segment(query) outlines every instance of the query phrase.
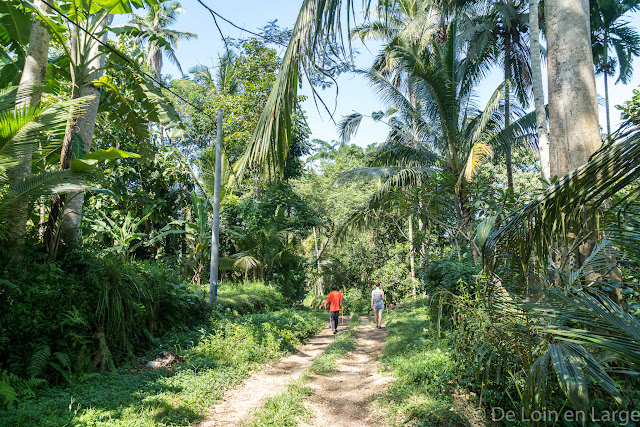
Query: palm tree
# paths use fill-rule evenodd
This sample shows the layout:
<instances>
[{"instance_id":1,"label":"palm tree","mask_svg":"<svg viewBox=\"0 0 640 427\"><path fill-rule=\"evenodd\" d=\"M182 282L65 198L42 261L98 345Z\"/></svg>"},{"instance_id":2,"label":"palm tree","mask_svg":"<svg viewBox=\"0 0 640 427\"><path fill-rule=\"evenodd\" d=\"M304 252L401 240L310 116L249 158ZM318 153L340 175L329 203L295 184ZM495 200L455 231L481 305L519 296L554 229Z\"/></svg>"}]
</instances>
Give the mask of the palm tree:
<instances>
[{"instance_id":1,"label":"palm tree","mask_svg":"<svg viewBox=\"0 0 640 427\"><path fill-rule=\"evenodd\" d=\"M192 39L197 37L196 33L185 32L169 29L170 26L176 23L178 14L185 12L179 2L175 1L168 3L166 1L150 5L145 16L135 16L132 20L133 24L138 24L144 31L136 38L139 44L147 43L148 52L146 61L148 66L153 70L157 79L161 81L161 72L163 65L163 57L164 55L182 71L180 64L175 54L175 50L179 41Z\"/></svg>"},{"instance_id":2,"label":"palm tree","mask_svg":"<svg viewBox=\"0 0 640 427\"><path fill-rule=\"evenodd\" d=\"M640 1L636 0L629 1L615 0L591 0L591 30L593 57L597 74L602 74L604 79L606 120L607 128L607 135L611 134L608 87L608 77L614 77L617 66L619 66L618 78L615 83L621 82L627 84L633 73L633 58L640 55L640 34L626 21L621 19L627 12L638 10ZM610 57L609 52L610 48L616 52L616 58Z\"/></svg>"},{"instance_id":3,"label":"palm tree","mask_svg":"<svg viewBox=\"0 0 640 427\"><path fill-rule=\"evenodd\" d=\"M539 24L539 9L538 0L529 0L530 51L531 63L532 88L536 115L538 141L542 178L546 181L550 181L550 149L548 132L547 127L547 117L544 97L541 61L541 52L539 40L540 35Z\"/></svg>"},{"instance_id":4,"label":"palm tree","mask_svg":"<svg viewBox=\"0 0 640 427\"><path fill-rule=\"evenodd\" d=\"M81 98L55 104L45 108L38 104L26 105L32 97L18 87L0 90L0 237L13 240L16 226L21 225L30 201L39 196L62 193L84 189L85 176L72 170L54 171L42 171L18 178L14 172L15 168L21 168L27 158L30 164L33 156L45 157L60 147L69 118L78 117L90 103L90 98ZM43 145L47 147L43 150L38 148Z\"/></svg>"},{"instance_id":5,"label":"palm tree","mask_svg":"<svg viewBox=\"0 0 640 427\"><path fill-rule=\"evenodd\" d=\"M190 69L189 73L193 75L193 81L205 88L223 95L233 95L239 92L239 83L237 77L237 72L235 64L236 55L232 50L227 48L222 56L219 56L216 74L212 76L211 68L203 65L198 65Z\"/></svg>"},{"instance_id":6,"label":"palm tree","mask_svg":"<svg viewBox=\"0 0 640 427\"><path fill-rule=\"evenodd\" d=\"M528 24L528 17L524 11L527 4L523 1L517 0L501 0L493 3L488 13L477 18L477 23L472 31L470 51L477 57L488 61L501 63L504 75L504 79L508 86L505 91L504 110L505 127L509 126L511 115L510 94L512 86L520 103L525 107L528 103L528 91L531 87L530 50L527 42ZM513 178L511 154L511 147L506 145L505 150L508 187L513 192Z\"/></svg>"},{"instance_id":7,"label":"palm tree","mask_svg":"<svg viewBox=\"0 0 640 427\"><path fill-rule=\"evenodd\" d=\"M417 179L426 179L430 172L424 168L435 168L454 178L451 185L455 198L455 210L474 259L479 260L479 252L473 241L472 213L466 183L472 176L480 162L492 153L492 147L501 148L529 137L533 114L528 115L522 120L506 126L498 111L505 90L503 84L498 88L484 109L478 108L473 101L473 89L488 64L463 56L463 48L466 42L458 30L455 22L450 25L444 44L434 40L427 46L396 39L388 47L389 57L395 64L395 73L408 76L413 90L407 96L398 88L396 76L386 77L372 69L367 75L376 92L396 110L400 119L390 120L391 130L387 143L379 148L373 170L369 168L353 171L357 174L374 174L384 177L386 184L372 200L373 204L379 204L384 195L397 185L417 185ZM342 122L343 135L351 135L357 128L363 116L352 114Z\"/></svg>"}]
</instances>

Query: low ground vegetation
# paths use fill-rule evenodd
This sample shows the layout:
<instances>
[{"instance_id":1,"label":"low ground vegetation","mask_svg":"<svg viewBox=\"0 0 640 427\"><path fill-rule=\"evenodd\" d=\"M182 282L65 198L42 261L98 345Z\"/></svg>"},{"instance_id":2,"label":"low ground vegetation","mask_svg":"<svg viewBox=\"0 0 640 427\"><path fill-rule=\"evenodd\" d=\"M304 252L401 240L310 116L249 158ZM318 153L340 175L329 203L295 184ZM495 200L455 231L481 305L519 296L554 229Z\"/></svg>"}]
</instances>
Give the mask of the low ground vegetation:
<instances>
[{"instance_id":1,"label":"low ground vegetation","mask_svg":"<svg viewBox=\"0 0 640 427\"><path fill-rule=\"evenodd\" d=\"M466 421L455 407L451 396L456 380L456 371L453 353L447 341L434 339L429 329L428 301L421 300L416 303L410 303L401 308L386 313L387 343L381 357L382 366L395 378L379 402L380 406L387 412L389 418L394 425L420 425L437 426L466 425Z\"/></svg>"},{"instance_id":2,"label":"low ground vegetation","mask_svg":"<svg viewBox=\"0 0 640 427\"><path fill-rule=\"evenodd\" d=\"M143 424L148 425L187 425L202 418L205 409L223 396L225 390L241 381L255 365L281 356L293 350L307 338L317 333L326 321L324 313L292 308L277 308L283 299L268 286L253 281L244 289L239 285L220 288L221 306L206 311L201 321L193 324L175 323L173 327L152 340L149 346L137 349L134 355L122 360L117 368L101 373L94 369L72 372L65 382L51 388L44 379L26 390L18 390L19 396L7 400L6 386L27 387L25 380L3 377L4 408L0 414L0 425L14 426L43 425L94 425L98 424L119 425ZM159 369L150 369L146 363L164 351L174 356L179 362ZM257 303L266 296L271 303ZM192 289L192 297L198 297L197 292Z\"/></svg>"}]
</instances>

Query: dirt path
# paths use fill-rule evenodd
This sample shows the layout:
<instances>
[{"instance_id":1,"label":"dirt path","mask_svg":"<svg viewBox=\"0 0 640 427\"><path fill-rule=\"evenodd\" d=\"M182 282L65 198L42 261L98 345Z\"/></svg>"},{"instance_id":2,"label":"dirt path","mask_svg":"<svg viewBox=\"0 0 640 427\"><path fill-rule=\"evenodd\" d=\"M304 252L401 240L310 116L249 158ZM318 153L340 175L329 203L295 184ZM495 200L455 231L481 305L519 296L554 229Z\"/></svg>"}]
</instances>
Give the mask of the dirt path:
<instances>
[{"instance_id":1,"label":"dirt path","mask_svg":"<svg viewBox=\"0 0 640 427\"><path fill-rule=\"evenodd\" d=\"M346 427L357 426L381 426L386 424L371 407L372 400L383 392L390 379L378 372L378 365L376 358L384 346L386 333L385 329L376 329L373 320L369 322L368 316L360 316L361 325L356 328L356 349L338 363L338 370L326 375L314 375L307 385L313 389L315 393L308 398L308 405L315 415L308 425L315 426L337 425Z\"/></svg>"},{"instance_id":2,"label":"dirt path","mask_svg":"<svg viewBox=\"0 0 640 427\"><path fill-rule=\"evenodd\" d=\"M287 384L297 379L302 372L311 365L314 359L325 351L335 337L328 326L295 353L289 356L268 364L264 369L254 373L241 384L227 392L223 401L213 407L205 420L198 427L229 426L237 426L248 420L254 412L260 408L264 400L283 391ZM350 319L345 316L345 329Z\"/></svg>"}]
</instances>

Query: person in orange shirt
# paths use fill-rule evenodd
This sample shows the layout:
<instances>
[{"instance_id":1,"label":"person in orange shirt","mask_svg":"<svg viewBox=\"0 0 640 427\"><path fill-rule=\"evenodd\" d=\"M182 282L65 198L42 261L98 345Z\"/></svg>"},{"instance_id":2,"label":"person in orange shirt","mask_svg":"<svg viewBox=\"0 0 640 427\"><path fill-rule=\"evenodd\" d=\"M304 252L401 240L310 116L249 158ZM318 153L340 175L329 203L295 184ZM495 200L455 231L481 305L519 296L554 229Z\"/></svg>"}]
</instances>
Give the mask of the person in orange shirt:
<instances>
[{"instance_id":1,"label":"person in orange shirt","mask_svg":"<svg viewBox=\"0 0 640 427\"><path fill-rule=\"evenodd\" d=\"M325 308L330 303L330 325L334 335L337 333L337 328L340 310L341 302L343 298L342 294L337 290L337 286L335 284L331 286L331 290L325 303Z\"/></svg>"}]
</instances>

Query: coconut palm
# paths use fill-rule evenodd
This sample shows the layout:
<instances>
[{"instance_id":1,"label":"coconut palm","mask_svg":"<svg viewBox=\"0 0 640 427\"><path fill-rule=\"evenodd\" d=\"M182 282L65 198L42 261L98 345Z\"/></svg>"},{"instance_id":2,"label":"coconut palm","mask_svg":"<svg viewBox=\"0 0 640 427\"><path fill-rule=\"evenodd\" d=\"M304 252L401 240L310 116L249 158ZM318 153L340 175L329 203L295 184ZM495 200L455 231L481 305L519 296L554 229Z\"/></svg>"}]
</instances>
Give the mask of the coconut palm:
<instances>
[{"instance_id":1,"label":"coconut palm","mask_svg":"<svg viewBox=\"0 0 640 427\"><path fill-rule=\"evenodd\" d=\"M236 54L230 49L226 49L223 55L219 56L218 65L214 68L218 69L215 74L211 74L211 68L203 65L198 65L190 69L189 72L193 77L193 81L207 89L225 95L232 95L237 93L239 89L239 83L237 77L237 71L235 65Z\"/></svg>"},{"instance_id":2,"label":"coconut palm","mask_svg":"<svg viewBox=\"0 0 640 427\"><path fill-rule=\"evenodd\" d=\"M511 104L510 99L511 87L515 92L519 102L524 106L528 105L529 91L531 84L531 78L530 57L528 41L528 17L525 12L527 2L518 0L500 0L493 3L487 14L475 18L476 24L472 29L470 49L476 57L501 64L505 81L509 89L505 91L504 102L504 112L505 128L509 125L511 118ZM508 188L513 191L513 178L511 154L511 147L507 145L505 149Z\"/></svg>"},{"instance_id":3,"label":"coconut palm","mask_svg":"<svg viewBox=\"0 0 640 427\"><path fill-rule=\"evenodd\" d=\"M389 121L391 128L388 141L379 148L372 168L355 170L351 175L376 175L384 178L385 183L371 201L372 206L379 205L389 191L398 186L417 186L419 179L426 180L428 175L436 169L453 178L450 188L455 195L455 208L465 237L469 244L474 259L478 261L479 253L473 241L472 215L467 185L481 161L492 154L493 148L501 149L513 143L527 140L531 135L533 115L529 114L519 121L506 126L499 111L500 101L504 94L504 84L498 88L485 108L481 109L474 102L474 86L488 64L464 56L463 47L466 42L453 22L450 26L444 44L433 39L427 47L397 38L387 47L389 57L395 64L395 74L409 76L403 87L412 86L408 94L398 87L396 75L387 77L374 70L366 73L372 86L383 100L388 103L398 117ZM341 123L343 136L354 133L363 117L356 114L348 117Z\"/></svg>"},{"instance_id":4,"label":"coconut palm","mask_svg":"<svg viewBox=\"0 0 640 427\"><path fill-rule=\"evenodd\" d=\"M154 4L150 4L146 14L142 16L134 16L132 23L139 25L143 31L136 38L139 44L147 43L147 64L154 72L157 79L161 81L161 74L164 56L177 66L182 74L182 69L175 53L175 50L179 41L192 39L198 37L195 33L179 31L168 28L176 23L178 15L185 12L178 1L166 2L167 1Z\"/></svg>"},{"instance_id":5,"label":"coconut palm","mask_svg":"<svg viewBox=\"0 0 640 427\"><path fill-rule=\"evenodd\" d=\"M591 32L593 56L597 74L603 74L605 95L605 107L607 130L607 135L611 134L608 88L608 77L613 77L618 67L618 76L615 83L628 83L633 73L633 59L640 55L640 35L628 21L623 20L623 16L631 11L638 10L640 1L636 0L629 1L615 0L591 0ZM608 54L612 48L615 52L615 58Z\"/></svg>"}]
</instances>

